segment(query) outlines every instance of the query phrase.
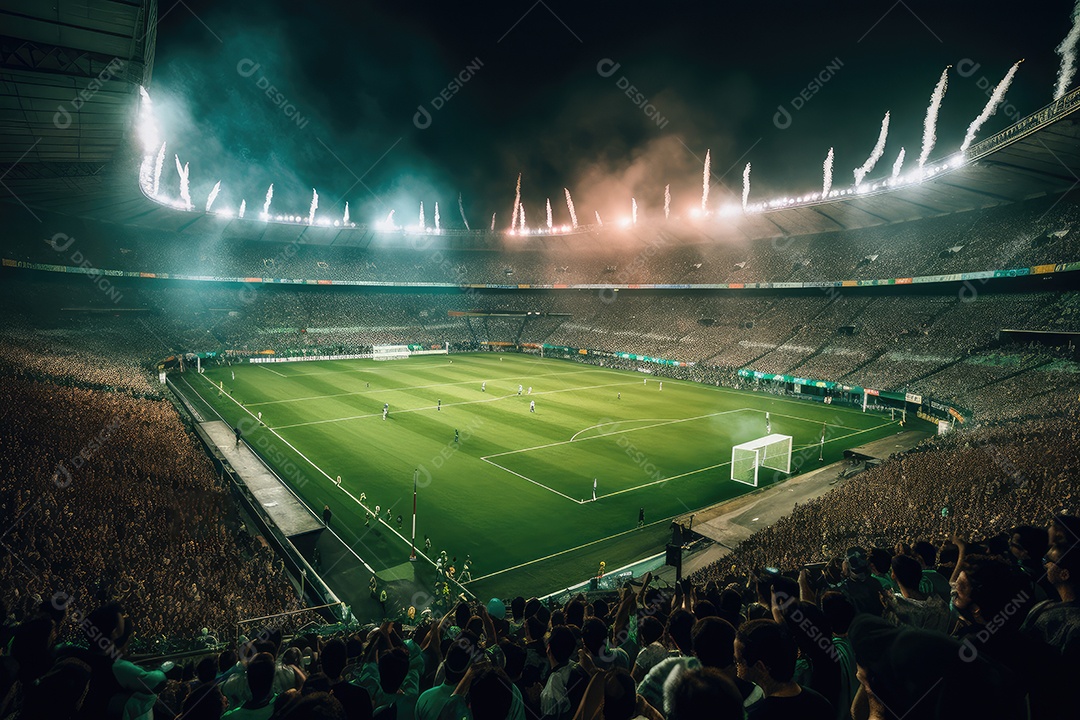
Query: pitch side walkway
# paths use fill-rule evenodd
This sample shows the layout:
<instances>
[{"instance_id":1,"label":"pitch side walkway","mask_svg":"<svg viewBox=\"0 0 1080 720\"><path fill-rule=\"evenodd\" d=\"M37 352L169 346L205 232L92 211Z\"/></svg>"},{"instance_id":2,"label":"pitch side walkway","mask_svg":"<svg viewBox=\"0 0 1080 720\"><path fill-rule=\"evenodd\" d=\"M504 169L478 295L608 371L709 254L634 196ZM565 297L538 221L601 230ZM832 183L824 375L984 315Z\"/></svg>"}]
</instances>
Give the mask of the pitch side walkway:
<instances>
[{"instance_id":1,"label":"pitch side walkway","mask_svg":"<svg viewBox=\"0 0 1080 720\"><path fill-rule=\"evenodd\" d=\"M804 504L810 500L823 496L842 480L841 473L852 466L847 462L841 461L793 477L776 485L719 504L693 514L692 530L716 543L705 550L686 558L683 565L683 576L687 575L720 559L753 533L772 524L792 512L796 504ZM892 454L908 450L930 434L925 432L907 431L874 443L879 455ZM690 525L691 513L676 518L681 525ZM665 567L661 574L668 572L674 577L674 569Z\"/></svg>"},{"instance_id":2,"label":"pitch side walkway","mask_svg":"<svg viewBox=\"0 0 1080 720\"><path fill-rule=\"evenodd\" d=\"M323 529L324 525L266 466L245 442L237 443L233 430L223 421L210 421L199 425L215 447L217 452L243 480L245 485L264 511L285 536L291 537Z\"/></svg>"},{"instance_id":3,"label":"pitch side walkway","mask_svg":"<svg viewBox=\"0 0 1080 720\"><path fill-rule=\"evenodd\" d=\"M330 532L324 532L325 526L321 519L273 474L244 441L238 445L232 428L222 421L210 421L198 424L199 430L207 437L216 454L228 463L239 476L261 509L294 545L311 567L333 591L336 596L347 603L357 617L380 617L384 610L368 593L371 571L348 545L346 540ZM405 588L400 588L394 595L405 593ZM314 552L318 548L318 561Z\"/></svg>"}]
</instances>

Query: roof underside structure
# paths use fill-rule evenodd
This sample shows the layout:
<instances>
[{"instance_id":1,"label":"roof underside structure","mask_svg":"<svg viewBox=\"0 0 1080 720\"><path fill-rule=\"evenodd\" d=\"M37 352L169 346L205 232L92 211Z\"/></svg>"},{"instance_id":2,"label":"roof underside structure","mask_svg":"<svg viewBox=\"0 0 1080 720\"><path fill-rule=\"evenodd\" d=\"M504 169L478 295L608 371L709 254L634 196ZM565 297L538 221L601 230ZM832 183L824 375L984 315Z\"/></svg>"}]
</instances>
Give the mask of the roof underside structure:
<instances>
[{"instance_id":1,"label":"roof underside structure","mask_svg":"<svg viewBox=\"0 0 1080 720\"><path fill-rule=\"evenodd\" d=\"M101 172L130 135L136 113L140 85L146 85L151 77L156 40L157 0L0 0L0 172L6 172L5 185L41 179L92 176Z\"/></svg>"}]
</instances>

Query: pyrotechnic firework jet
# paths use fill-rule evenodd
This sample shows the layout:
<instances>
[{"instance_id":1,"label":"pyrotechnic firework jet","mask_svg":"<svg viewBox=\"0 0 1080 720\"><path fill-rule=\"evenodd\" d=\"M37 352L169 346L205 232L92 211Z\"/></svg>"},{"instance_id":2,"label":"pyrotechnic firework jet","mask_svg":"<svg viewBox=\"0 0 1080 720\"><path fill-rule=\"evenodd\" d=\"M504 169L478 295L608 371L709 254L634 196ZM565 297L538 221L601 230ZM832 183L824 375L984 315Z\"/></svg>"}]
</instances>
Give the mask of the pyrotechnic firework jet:
<instances>
[{"instance_id":1,"label":"pyrotechnic firework jet","mask_svg":"<svg viewBox=\"0 0 1080 720\"><path fill-rule=\"evenodd\" d=\"M419 216L418 221L420 230L424 230L426 227L426 222L423 201L420 201L419 208Z\"/></svg>"},{"instance_id":2,"label":"pyrotechnic firework jet","mask_svg":"<svg viewBox=\"0 0 1080 720\"><path fill-rule=\"evenodd\" d=\"M570 192L567 188L564 188L565 197L573 228L578 228L578 220Z\"/></svg>"},{"instance_id":3,"label":"pyrotechnic firework jet","mask_svg":"<svg viewBox=\"0 0 1080 720\"><path fill-rule=\"evenodd\" d=\"M434 217L435 229L437 233L441 230L440 215L438 203L436 200L434 207Z\"/></svg>"},{"instance_id":4,"label":"pyrotechnic firework jet","mask_svg":"<svg viewBox=\"0 0 1080 720\"><path fill-rule=\"evenodd\" d=\"M890 113L886 112L883 118L878 138L869 156L862 166L854 170L855 186L858 187L869 172L871 172L884 153L888 131L890 118Z\"/></svg>"},{"instance_id":5,"label":"pyrotechnic firework jet","mask_svg":"<svg viewBox=\"0 0 1080 720\"><path fill-rule=\"evenodd\" d=\"M391 209L386 217L384 221L384 225L389 228L394 228L393 218L395 213L395 209Z\"/></svg>"},{"instance_id":6,"label":"pyrotechnic firework jet","mask_svg":"<svg viewBox=\"0 0 1080 720\"><path fill-rule=\"evenodd\" d=\"M139 130L143 143L144 153L148 156L150 152L157 144L158 137L159 137L154 119L152 102L148 93L144 87L140 85L139 87L141 98L139 110L140 117L139 122Z\"/></svg>"},{"instance_id":7,"label":"pyrotechnic firework jet","mask_svg":"<svg viewBox=\"0 0 1080 720\"><path fill-rule=\"evenodd\" d=\"M344 209L343 217L342 222L343 226L348 226L350 219L348 202L346 201Z\"/></svg>"},{"instance_id":8,"label":"pyrotechnic firework jet","mask_svg":"<svg viewBox=\"0 0 1080 720\"><path fill-rule=\"evenodd\" d=\"M1073 24L1069 32L1055 51L1061 58L1054 95L1055 100L1061 98L1069 88L1076 69L1076 54L1077 46L1080 41L1080 0L1078 0L1072 12Z\"/></svg>"},{"instance_id":9,"label":"pyrotechnic firework jet","mask_svg":"<svg viewBox=\"0 0 1080 720\"><path fill-rule=\"evenodd\" d=\"M664 212L665 220L669 219L670 211L670 205L671 199L670 188L670 184L665 185L664 198Z\"/></svg>"},{"instance_id":10,"label":"pyrotechnic firework jet","mask_svg":"<svg viewBox=\"0 0 1080 720\"><path fill-rule=\"evenodd\" d=\"M519 228L523 233L526 229L525 212L523 204L519 203L518 207L519 213Z\"/></svg>"},{"instance_id":11,"label":"pyrotechnic firework jet","mask_svg":"<svg viewBox=\"0 0 1080 720\"><path fill-rule=\"evenodd\" d=\"M308 221L307 221L309 225L314 224L315 218L315 213L318 207L318 196L317 192L313 187L313 194L312 199L309 210Z\"/></svg>"},{"instance_id":12,"label":"pyrotechnic firework jet","mask_svg":"<svg viewBox=\"0 0 1080 720\"><path fill-rule=\"evenodd\" d=\"M238 218L242 219L245 215L246 209L246 200L242 199L239 209L238 214Z\"/></svg>"},{"instance_id":13,"label":"pyrotechnic firework jet","mask_svg":"<svg viewBox=\"0 0 1080 720\"><path fill-rule=\"evenodd\" d=\"M221 182L219 180L213 187L208 196L206 204L205 210L208 214L211 210L212 206L218 195L220 191Z\"/></svg>"},{"instance_id":14,"label":"pyrotechnic firework jet","mask_svg":"<svg viewBox=\"0 0 1080 720\"><path fill-rule=\"evenodd\" d=\"M710 167L711 165L711 156L710 151L708 149L704 163L701 208L702 213L707 212L707 205L711 175Z\"/></svg>"},{"instance_id":15,"label":"pyrotechnic firework jet","mask_svg":"<svg viewBox=\"0 0 1080 720\"><path fill-rule=\"evenodd\" d=\"M822 196L827 197L831 188L833 179L834 150L831 146L823 165L823 187Z\"/></svg>"},{"instance_id":16,"label":"pyrotechnic firework jet","mask_svg":"<svg viewBox=\"0 0 1080 720\"><path fill-rule=\"evenodd\" d=\"M166 143L163 142L157 156L154 173L152 189L152 195L156 197L158 195L161 175L165 158Z\"/></svg>"},{"instance_id":17,"label":"pyrotechnic firework jet","mask_svg":"<svg viewBox=\"0 0 1080 720\"><path fill-rule=\"evenodd\" d=\"M491 222L490 230L493 232L495 231L496 214L497 213L493 212Z\"/></svg>"},{"instance_id":18,"label":"pyrotechnic firework jet","mask_svg":"<svg viewBox=\"0 0 1080 720\"><path fill-rule=\"evenodd\" d=\"M547 198L546 205L546 222L548 230L551 230L553 226L553 219L550 198Z\"/></svg>"},{"instance_id":19,"label":"pyrotechnic firework jet","mask_svg":"<svg viewBox=\"0 0 1080 720\"><path fill-rule=\"evenodd\" d=\"M520 172L517 178L514 203L512 214L512 222L511 231L515 230L517 226L519 215L519 210L521 199L521 174Z\"/></svg>"},{"instance_id":20,"label":"pyrotechnic firework jet","mask_svg":"<svg viewBox=\"0 0 1080 720\"><path fill-rule=\"evenodd\" d=\"M192 210L192 204L189 189L189 178L188 174L189 168L187 162L182 166L179 160L178 155L174 155L176 167L180 180L180 197L182 202L187 210Z\"/></svg>"},{"instance_id":21,"label":"pyrotechnic firework jet","mask_svg":"<svg viewBox=\"0 0 1080 720\"><path fill-rule=\"evenodd\" d=\"M598 212L599 211L594 211L596 219L598 226L602 227L603 226L603 222Z\"/></svg>"},{"instance_id":22,"label":"pyrotechnic firework jet","mask_svg":"<svg viewBox=\"0 0 1080 720\"><path fill-rule=\"evenodd\" d=\"M924 130L922 142L922 148L918 162L920 169L924 166L936 141L936 124L941 103L947 88L949 66L943 71L931 97L924 122Z\"/></svg>"},{"instance_id":23,"label":"pyrotechnic firework jet","mask_svg":"<svg viewBox=\"0 0 1080 720\"><path fill-rule=\"evenodd\" d=\"M960 149L963 154L970 147L977 133L986 120L993 116L1004 97L1023 59L1013 65L996 87L987 103L980 114L971 124L968 129Z\"/></svg>"},{"instance_id":24,"label":"pyrotechnic firework jet","mask_svg":"<svg viewBox=\"0 0 1080 720\"><path fill-rule=\"evenodd\" d=\"M637 204L636 199L632 197L631 210L632 211L631 220L632 225L637 225L638 208Z\"/></svg>"},{"instance_id":25,"label":"pyrotechnic firework jet","mask_svg":"<svg viewBox=\"0 0 1080 720\"><path fill-rule=\"evenodd\" d=\"M471 229L467 220L464 209L463 204L463 200L460 191L458 201L459 209L463 222L467 231Z\"/></svg>"},{"instance_id":26,"label":"pyrotechnic firework jet","mask_svg":"<svg viewBox=\"0 0 1080 720\"><path fill-rule=\"evenodd\" d=\"M743 175L742 203L744 211L747 207L750 189L750 184L751 164L748 162L744 168Z\"/></svg>"},{"instance_id":27,"label":"pyrotechnic firework jet","mask_svg":"<svg viewBox=\"0 0 1080 720\"><path fill-rule=\"evenodd\" d=\"M902 146L893 165L892 172L892 178L897 178L900 174L905 158L905 148Z\"/></svg>"},{"instance_id":28,"label":"pyrotechnic firework jet","mask_svg":"<svg viewBox=\"0 0 1080 720\"><path fill-rule=\"evenodd\" d=\"M269 210L273 196L273 184L271 183L267 191L264 202L263 211L264 216L268 215Z\"/></svg>"}]
</instances>

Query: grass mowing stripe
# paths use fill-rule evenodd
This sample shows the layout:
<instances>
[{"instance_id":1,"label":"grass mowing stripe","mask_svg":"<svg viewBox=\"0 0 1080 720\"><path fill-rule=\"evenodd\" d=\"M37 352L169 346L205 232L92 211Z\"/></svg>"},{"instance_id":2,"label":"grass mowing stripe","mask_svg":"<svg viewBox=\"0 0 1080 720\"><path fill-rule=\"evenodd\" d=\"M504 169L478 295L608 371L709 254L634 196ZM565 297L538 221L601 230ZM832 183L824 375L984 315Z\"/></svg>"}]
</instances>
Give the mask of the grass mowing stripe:
<instances>
[{"instance_id":1,"label":"grass mowing stripe","mask_svg":"<svg viewBox=\"0 0 1080 720\"><path fill-rule=\"evenodd\" d=\"M384 388L373 390L369 390L323 395L248 403L249 407L263 406L305 401L309 401L341 397L364 395L372 395L383 393L400 391L469 385L475 385L475 379L455 382L416 386ZM534 377L544 377L556 375L602 372L597 370L587 370L576 373L551 373ZM310 377L319 373L308 373L298 377ZM503 380L509 378L496 378L493 382Z\"/></svg>"},{"instance_id":2,"label":"grass mowing stripe","mask_svg":"<svg viewBox=\"0 0 1080 720\"><path fill-rule=\"evenodd\" d=\"M300 457L307 462L317 471L333 483L334 479L306 456L271 428L265 428ZM384 521L380 518L376 518L378 522L382 523L389 531L411 546L412 543L399 533L389 524ZM258 421L258 417L227 393L226 396ZM366 507L362 505L358 499L346 490L345 492L366 512L369 512ZM205 375L201 375L212 387L216 387L210 379L205 377ZM434 563L430 558L423 556L426 561L434 565ZM418 552L418 556L423 554Z\"/></svg>"},{"instance_id":3,"label":"grass mowing stripe","mask_svg":"<svg viewBox=\"0 0 1080 720\"><path fill-rule=\"evenodd\" d=\"M395 516L410 514L413 470L424 465L431 478L420 486L416 537L431 536L434 555L443 548L460 559L471 553L475 579L503 567L500 576L470 586L476 593L542 595L565 584L570 576L583 580L601 558L612 568L655 553L666 538L658 525L637 534L619 534L634 527L642 504L652 518L671 517L735 497L753 489L728 482L723 469L704 469L730 460L731 445L765 433L761 411L777 409L772 429L791 436L802 454L813 452L824 420L830 429L863 428L867 440L889 435L880 414L668 379L661 393L656 379L644 385L639 372L587 367L569 361L484 353L431 362L376 363L366 360L296 363L276 374L238 366L207 368L213 388L223 379L229 400L196 383L208 402L233 424L260 409L269 427L253 434L287 479L311 508L331 504L335 529L347 540L351 529L363 533L365 505L383 507L377 532L364 536L365 560L378 571L398 565L409 551L400 534L384 533L387 507ZM398 386L371 398L349 395L239 409L255 403L363 391L367 380L374 387ZM533 385L537 413L529 413L530 396L502 395L511 384ZM845 446L844 436L826 439L824 464L838 459ZM595 475L600 475L603 502L587 502ZM305 425L301 423L365 414L368 420ZM396 409L385 422L375 421L385 398ZM664 424L643 433L612 434L615 429ZM319 475L342 475L342 495ZM499 399L480 394L484 377ZM665 477L682 476L676 483L644 485ZM598 430L607 440L579 444ZM816 453L801 469L819 466ZM555 445L529 454L520 449ZM355 502L362 490L367 496L363 507ZM578 389L582 380L602 387ZM696 422L669 423L702 415ZM461 431L460 443L453 442L455 428Z\"/></svg>"},{"instance_id":4,"label":"grass mowing stripe","mask_svg":"<svg viewBox=\"0 0 1080 720\"><path fill-rule=\"evenodd\" d=\"M495 402L515 397L527 397L601 388L607 387L624 386L631 383L622 382L591 386L576 387L532 393L528 396L515 393L478 400L465 401L450 403L443 403L443 407L459 406ZM327 419L275 426L275 429L285 429L313 425L342 422L373 417L381 417L381 412L338 418ZM397 415L436 409L435 404L413 408L409 408L393 411ZM405 391L416 388L399 388L398 390Z\"/></svg>"}]
</instances>

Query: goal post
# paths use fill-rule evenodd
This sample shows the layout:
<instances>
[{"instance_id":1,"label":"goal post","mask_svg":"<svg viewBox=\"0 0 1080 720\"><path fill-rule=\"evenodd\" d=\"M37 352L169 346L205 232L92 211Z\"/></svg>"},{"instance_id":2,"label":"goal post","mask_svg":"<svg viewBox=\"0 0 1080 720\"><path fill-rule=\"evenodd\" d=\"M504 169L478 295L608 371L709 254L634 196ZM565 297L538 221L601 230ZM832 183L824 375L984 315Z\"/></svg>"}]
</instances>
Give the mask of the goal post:
<instances>
[{"instance_id":1,"label":"goal post","mask_svg":"<svg viewBox=\"0 0 1080 720\"><path fill-rule=\"evenodd\" d=\"M410 355L410 350L408 345L373 345L373 359L377 361L409 359Z\"/></svg>"},{"instance_id":2,"label":"goal post","mask_svg":"<svg viewBox=\"0 0 1080 720\"><path fill-rule=\"evenodd\" d=\"M761 438L736 445L732 449L731 480L758 487L759 482L759 469L763 467L785 473L790 473L792 446L792 436L779 434L771 434Z\"/></svg>"}]
</instances>

